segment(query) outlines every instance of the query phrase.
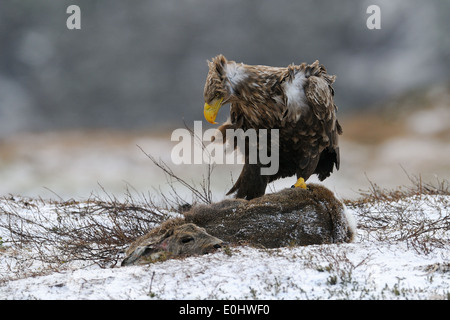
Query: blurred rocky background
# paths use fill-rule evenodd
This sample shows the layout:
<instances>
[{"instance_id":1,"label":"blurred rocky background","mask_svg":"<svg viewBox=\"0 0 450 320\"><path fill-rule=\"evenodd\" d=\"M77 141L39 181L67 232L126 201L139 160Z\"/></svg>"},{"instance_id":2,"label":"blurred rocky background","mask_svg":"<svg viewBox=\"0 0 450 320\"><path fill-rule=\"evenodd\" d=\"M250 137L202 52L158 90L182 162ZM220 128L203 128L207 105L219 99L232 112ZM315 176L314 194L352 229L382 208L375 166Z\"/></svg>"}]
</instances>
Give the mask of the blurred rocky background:
<instances>
[{"instance_id":1,"label":"blurred rocky background","mask_svg":"<svg viewBox=\"0 0 450 320\"><path fill-rule=\"evenodd\" d=\"M389 187L407 183L406 172L429 180L450 178L450 38L449 1L435 0L354 1L182 0L151 1L147 0L122 1L116 0L1 0L0 5L0 195L16 194L49 197L86 197L100 188L120 195L128 184L138 192L146 193L167 186L167 181L138 147L170 164L171 131L203 118L203 87L207 71L206 60L220 53L237 62L278 66L320 60L331 74L336 74L335 97L344 131L341 150L342 168L324 183L343 197L356 196L359 189L368 187L370 181ZM239 174L240 166L220 166L211 180L220 199ZM68 30L66 8L73 3L81 8L81 30ZM366 8L373 3L381 8L381 30L368 30ZM205 168L197 165L187 167L173 166L186 180L199 181ZM288 179L279 183L273 188L288 186L293 182ZM226 120L227 112L222 110L218 120Z\"/></svg>"}]
</instances>

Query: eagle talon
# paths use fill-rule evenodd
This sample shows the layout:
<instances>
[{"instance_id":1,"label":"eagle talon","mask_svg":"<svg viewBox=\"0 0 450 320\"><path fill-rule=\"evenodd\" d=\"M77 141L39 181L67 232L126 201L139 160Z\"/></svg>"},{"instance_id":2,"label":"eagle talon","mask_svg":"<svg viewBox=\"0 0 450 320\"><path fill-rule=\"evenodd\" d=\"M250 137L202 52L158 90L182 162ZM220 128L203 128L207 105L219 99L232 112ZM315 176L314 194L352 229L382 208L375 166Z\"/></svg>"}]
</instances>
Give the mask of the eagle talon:
<instances>
[{"instance_id":1,"label":"eagle talon","mask_svg":"<svg viewBox=\"0 0 450 320\"><path fill-rule=\"evenodd\" d=\"M296 183L292 186L290 187L293 188L298 188L298 187L303 189L307 189L307 186L305 182L304 178L299 178Z\"/></svg>"}]
</instances>

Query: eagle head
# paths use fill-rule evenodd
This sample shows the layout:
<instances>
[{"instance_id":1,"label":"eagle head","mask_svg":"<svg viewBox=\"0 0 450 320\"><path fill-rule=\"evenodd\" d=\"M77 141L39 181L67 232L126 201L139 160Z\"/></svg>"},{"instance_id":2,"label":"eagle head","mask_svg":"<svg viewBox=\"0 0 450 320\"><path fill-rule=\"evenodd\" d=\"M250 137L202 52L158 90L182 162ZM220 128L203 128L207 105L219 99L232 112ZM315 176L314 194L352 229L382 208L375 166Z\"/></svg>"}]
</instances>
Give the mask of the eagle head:
<instances>
[{"instance_id":1,"label":"eagle head","mask_svg":"<svg viewBox=\"0 0 450 320\"><path fill-rule=\"evenodd\" d=\"M228 82L227 75L227 59L222 55L218 55L210 61L208 61L209 70L204 89L204 98L205 102L204 109L204 115L206 120L212 124L216 124L215 120L221 106L229 101L231 97L231 87L226 83Z\"/></svg>"}]
</instances>

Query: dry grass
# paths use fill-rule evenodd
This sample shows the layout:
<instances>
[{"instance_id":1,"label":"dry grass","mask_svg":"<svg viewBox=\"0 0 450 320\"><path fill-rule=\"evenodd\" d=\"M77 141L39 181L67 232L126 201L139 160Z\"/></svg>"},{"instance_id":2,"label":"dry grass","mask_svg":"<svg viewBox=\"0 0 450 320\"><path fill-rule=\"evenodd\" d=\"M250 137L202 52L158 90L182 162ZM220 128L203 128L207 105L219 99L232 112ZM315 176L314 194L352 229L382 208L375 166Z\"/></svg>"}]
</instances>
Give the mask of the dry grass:
<instances>
[{"instance_id":1,"label":"dry grass","mask_svg":"<svg viewBox=\"0 0 450 320\"><path fill-rule=\"evenodd\" d=\"M362 191L360 199L352 201L348 200L344 201L346 205L357 213L358 228L365 231L365 236L377 241L403 242L412 247L419 253L427 254L437 247L441 248L448 244L450 237L450 211L450 188L449 181L437 179L435 183L424 183L420 176L408 176L411 182L411 186L403 186L393 190L382 189L374 183L370 182L370 190Z\"/></svg>"},{"instance_id":2,"label":"dry grass","mask_svg":"<svg viewBox=\"0 0 450 320\"><path fill-rule=\"evenodd\" d=\"M7 230L8 240L2 240L3 256L8 258L11 269L17 275L21 276L28 275L33 261L41 263L47 267L39 270L41 274L48 271L61 269L72 262L80 262L83 266L97 265L103 268L116 266L122 258L124 249L135 239L169 218L168 210L143 197L136 199L128 193L125 201L119 201L109 195L107 201L96 196L84 201L45 201L41 199L24 199L10 196L0 199L0 228Z\"/></svg>"},{"instance_id":3,"label":"dry grass","mask_svg":"<svg viewBox=\"0 0 450 320\"><path fill-rule=\"evenodd\" d=\"M403 170L411 184L407 186L400 186L395 189L389 190L391 189L382 188L375 183L368 179L370 187L368 190L360 190L360 199L356 200L344 200L345 204L352 205L360 205L365 203L380 202L386 201L389 202L401 200L412 196L439 195L450 195L450 185L449 180L436 178L435 182L424 182L421 176L411 175L403 169Z\"/></svg>"}]
</instances>

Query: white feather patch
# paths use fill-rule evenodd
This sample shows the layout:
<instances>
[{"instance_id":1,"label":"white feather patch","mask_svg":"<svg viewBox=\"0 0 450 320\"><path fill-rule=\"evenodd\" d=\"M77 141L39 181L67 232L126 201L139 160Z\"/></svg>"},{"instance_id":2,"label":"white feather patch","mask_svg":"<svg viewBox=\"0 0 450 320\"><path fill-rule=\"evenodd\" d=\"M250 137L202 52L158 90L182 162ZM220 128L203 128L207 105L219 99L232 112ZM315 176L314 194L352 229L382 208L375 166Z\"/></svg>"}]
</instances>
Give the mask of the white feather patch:
<instances>
[{"instance_id":1,"label":"white feather patch","mask_svg":"<svg viewBox=\"0 0 450 320\"><path fill-rule=\"evenodd\" d=\"M284 88L288 101L288 105L293 105L300 106L304 104L305 104L306 100L305 94L304 92L303 85L306 80L305 76L303 72L297 72L292 82L287 80L284 84Z\"/></svg>"},{"instance_id":2,"label":"white feather patch","mask_svg":"<svg viewBox=\"0 0 450 320\"><path fill-rule=\"evenodd\" d=\"M298 71L295 75L293 80L284 82L283 85L284 91L287 98L288 117L295 121L298 121L301 115L303 108L308 107L304 90L303 86L306 79L305 75L302 71Z\"/></svg>"},{"instance_id":3,"label":"white feather patch","mask_svg":"<svg viewBox=\"0 0 450 320\"><path fill-rule=\"evenodd\" d=\"M228 79L232 86L236 85L247 77L245 69L242 63L238 64L234 62L231 62L226 65L226 75Z\"/></svg>"}]
</instances>

